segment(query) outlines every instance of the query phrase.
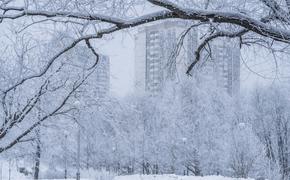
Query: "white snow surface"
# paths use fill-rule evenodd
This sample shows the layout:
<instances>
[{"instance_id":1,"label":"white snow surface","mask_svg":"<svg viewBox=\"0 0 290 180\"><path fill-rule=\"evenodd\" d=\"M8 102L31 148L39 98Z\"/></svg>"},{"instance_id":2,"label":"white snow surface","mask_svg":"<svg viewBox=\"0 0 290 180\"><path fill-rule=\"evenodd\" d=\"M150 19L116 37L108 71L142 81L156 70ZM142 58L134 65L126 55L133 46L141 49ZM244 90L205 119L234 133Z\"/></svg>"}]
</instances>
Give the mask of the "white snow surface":
<instances>
[{"instance_id":1,"label":"white snow surface","mask_svg":"<svg viewBox=\"0 0 290 180\"><path fill-rule=\"evenodd\" d=\"M9 162L2 160L0 160L0 180L33 180L33 179L32 175L26 176L23 174L17 171L17 166L14 160L13 162L12 162L9 169ZM111 180L113 179L115 175L104 170L100 170L98 171L91 169L87 170L81 170L81 180ZM44 171L46 171L48 167L42 164L41 167L42 167L40 175L40 179L43 180L74 180L77 178L71 177L67 179L46 179L46 177L43 177ZM72 174L76 173L73 171L75 170L69 170L74 172ZM10 172L9 174L9 170L10 168ZM9 179L9 175L10 173L10 177Z\"/></svg>"},{"instance_id":2,"label":"white snow surface","mask_svg":"<svg viewBox=\"0 0 290 180\"><path fill-rule=\"evenodd\" d=\"M196 176L186 176L168 175L132 175L128 176L117 176L112 180L255 180L253 179L248 179L236 178L232 178L220 176L206 176L202 177Z\"/></svg>"}]
</instances>

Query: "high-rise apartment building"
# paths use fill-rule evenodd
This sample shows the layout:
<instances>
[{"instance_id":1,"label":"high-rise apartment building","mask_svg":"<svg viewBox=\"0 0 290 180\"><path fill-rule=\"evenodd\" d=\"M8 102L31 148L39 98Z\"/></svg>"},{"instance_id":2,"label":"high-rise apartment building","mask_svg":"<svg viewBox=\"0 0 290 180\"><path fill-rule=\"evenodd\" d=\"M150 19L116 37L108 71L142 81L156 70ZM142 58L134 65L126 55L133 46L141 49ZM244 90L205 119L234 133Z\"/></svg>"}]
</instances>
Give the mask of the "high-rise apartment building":
<instances>
[{"instance_id":1,"label":"high-rise apartment building","mask_svg":"<svg viewBox=\"0 0 290 180\"><path fill-rule=\"evenodd\" d=\"M99 57L99 61L96 68L96 72L91 76L95 76L94 79L95 79L94 84L94 85L96 88L96 92L95 92L97 97L102 98L106 96L109 92L110 88L110 64L109 57L104 55L100 55Z\"/></svg>"},{"instance_id":2,"label":"high-rise apartment building","mask_svg":"<svg viewBox=\"0 0 290 180\"><path fill-rule=\"evenodd\" d=\"M189 63L192 59L193 52L186 53L182 48L180 49L176 48L181 35L185 33L186 27L188 27L188 23L181 21L168 21L141 28L135 36L135 86L137 91L148 91L153 93L157 93L161 91L163 86L166 79L179 79L186 74L178 72L184 72ZM197 35L194 31L190 31L187 36L183 43L183 47L188 46L187 48L194 48L196 44L197 39ZM179 56L177 58L175 57L178 52Z\"/></svg>"},{"instance_id":3,"label":"high-rise apartment building","mask_svg":"<svg viewBox=\"0 0 290 180\"><path fill-rule=\"evenodd\" d=\"M183 21L162 21L161 23L155 24L141 28L135 36L135 86L137 91L148 91L155 94L161 91L166 79L171 78L177 78L182 79L185 75L186 70L189 64L195 60L194 51L196 50L198 43L198 32L195 28L191 30L184 39L182 47L178 49L179 40L184 33L191 25ZM204 65L200 67L205 74L216 82L218 86L227 91L231 95L238 93L240 85L240 49L237 42L228 38L221 38L212 42L211 45L211 59L204 62L205 55L201 57L204 59L201 61ZM179 54L177 58L175 58L175 54Z\"/></svg>"},{"instance_id":4,"label":"high-rise apartment building","mask_svg":"<svg viewBox=\"0 0 290 180\"><path fill-rule=\"evenodd\" d=\"M237 39L221 38L216 40L211 44L212 50L212 57L213 59L211 63L213 63L213 70L214 68L213 74L217 83L218 86L226 91L231 95L234 95L239 94L240 86L240 48Z\"/></svg>"},{"instance_id":5,"label":"high-rise apartment building","mask_svg":"<svg viewBox=\"0 0 290 180\"><path fill-rule=\"evenodd\" d=\"M93 97L95 98L103 98L109 93L110 89L110 61L109 57L101 54L99 54L99 57L98 62L93 73L93 74L90 75L88 82L90 88L89 89L92 94L89 95L95 96ZM96 58L92 53L90 49L89 49L85 46L77 46L73 52L75 53L79 67L83 67L85 69L89 68L96 59Z\"/></svg>"}]
</instances>

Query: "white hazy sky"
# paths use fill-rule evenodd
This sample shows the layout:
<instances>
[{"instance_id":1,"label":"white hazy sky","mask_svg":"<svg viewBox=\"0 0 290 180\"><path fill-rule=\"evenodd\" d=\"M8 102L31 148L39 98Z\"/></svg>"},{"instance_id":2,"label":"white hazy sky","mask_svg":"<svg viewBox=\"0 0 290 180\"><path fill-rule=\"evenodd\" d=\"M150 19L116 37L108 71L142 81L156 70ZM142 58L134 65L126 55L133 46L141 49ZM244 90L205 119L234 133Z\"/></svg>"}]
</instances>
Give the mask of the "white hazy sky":
<instances>
[{"instance_id":1,"label":"white hazy sky","mask_svg":"<svg viewBox=\"0 0 290 180\"><path fill-rule=\"evenodd\" d=\"M111 91L113 95L124 96L129 93L133 93L134 81L134 32L118 32L113 35L113 37L109 37L107 41L101 43L101 45L97 45L102 53L110 57L111 84Z\"/></svg>"}]
</instances>

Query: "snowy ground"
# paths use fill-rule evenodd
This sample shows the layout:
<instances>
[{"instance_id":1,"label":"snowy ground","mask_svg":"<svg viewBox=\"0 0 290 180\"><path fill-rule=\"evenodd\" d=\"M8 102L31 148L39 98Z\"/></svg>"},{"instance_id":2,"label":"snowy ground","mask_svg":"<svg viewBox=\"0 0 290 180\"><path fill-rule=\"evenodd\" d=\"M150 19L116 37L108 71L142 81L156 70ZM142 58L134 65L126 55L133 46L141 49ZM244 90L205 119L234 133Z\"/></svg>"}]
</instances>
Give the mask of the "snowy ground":
<instances>
[{"instance_id":1,"label":"snowy ground","mask_svg":"<svg viewBox=\"0 0 290 180\"><path fill-rule=\"evenodd\" d=\"M31 175L27 176L17 171L17 166L15 162L11 163L9 169L9 163L6 161L1 161L0 159L0 180L32 180L33 178ZM81 180L113 180L113 179L115 175L104 170L105 171L96 171L91 169L89 170L82 170L81 173ZM45 168L43 164L42 167L40 175L40 179L43 180L49 180L44 178L46 173L43 171L48 169L47 168L46 166ZM69 178L65 180L75 180L75 178ZM75 170L69 170L72 171L71 174L75 174L74 171ZM71 177L75 176L73 175L71 175ZM55 180L53 179L49 179L50 180ZM63 180L61 179L56 179L59 180ZM10 174L9 172L10 170Z\"/></svg>"},{"instance_id":2,"label":"snowy ground","mask_svg":"<svg viewBox=\"0 0 290 180\"><path fill-rule=\"evenodd\" d=\"M219 176L208 176L202 177L190 176L186 176L168 175L134 175L130 176L118 176L113 179L116 180L246 180L246 179L236 178L230 178ZM248 180L254 180L252 179L247 179Z\"/></svg>"},{"instance_id":3,"label":"snowy ground","mask_svg":"<svg viewBox=\"0 0 290 180\"><path fill-rule=\"evenodd\" d=\"M81 180L113 180L114 176L110 174L101 172L96 172L94 173L86 171L82 171L81 174ZM9 177L8 168L6 172L6 168L3 168L2 175L2 179L1 176L1 172L0 175L0 180L33 180L32 176L26 176L21 173L12 170L10 175L10 179ZM42 180L63 180L65 179L47 179L39 178ZM75 180L77 178L69 178L65 180Z\"/></svg>"},{"instance_id":4,"label":"snowy ground","mask_svg":"<svg viewBox=\"0 0 290 180\"><path fill-rule=\"evenodd\" d=\"M97 172L94 170L86 170L81 172L81 180L255 180L253 179L244 179L230 178L219 176L208 176L202 177L188 176L166 175L138 175L118 176L114 177L114 175L110 173L103 171ZM11 171L10 176L10 180L31 180L34 178L26 176L25 176L17 171L14 163L10 167ZM8 162L2 161L0 161L0 180L8 180L9 178L9 166ZM66 179L69 180L75 180L75 178L69 178L71 179ZM63 180L61 179L56 179L59 180ZM2 172L1 174L1 170L2 168ZM45 180L47 179L43 179L41 180ZM50 179L48 180L52 180L54 179Z\"/></svg>"},{"instance_id":5,"label":"snowy ground","mask_svg":"<svg viewBox=\"0 0 290 180\"><path fill-rule=\"evenodd\" d=\"M129 176L117 176L114 178L107 176L97 176L93 178L81 178L81 180L254 180L252 179L248 179L234 178L230 178L219 176L209 176L201 177L191 176L187 176L167 175L131 175ZM31 178L28 178L17 173L13 173L11 177L11 180L31 180ZM8 180L8 176L3 176L2 180ZM68 180L75 180L75 178L73 179L65 179ZM59 180L65 180L63 179L56 179ZM43 179L41 180L45 180L47 179ZM54 179L50 179L48 180L52 180Z\"/></svg>"}]
</instances>

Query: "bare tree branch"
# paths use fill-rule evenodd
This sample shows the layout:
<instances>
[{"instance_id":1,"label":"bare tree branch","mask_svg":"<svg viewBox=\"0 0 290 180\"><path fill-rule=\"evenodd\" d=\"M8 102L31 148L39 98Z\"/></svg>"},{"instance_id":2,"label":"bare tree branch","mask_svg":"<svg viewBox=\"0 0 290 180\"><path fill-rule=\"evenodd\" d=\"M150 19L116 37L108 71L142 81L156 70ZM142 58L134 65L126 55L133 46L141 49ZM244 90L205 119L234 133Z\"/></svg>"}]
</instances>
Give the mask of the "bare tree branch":
<instances>
[{"instance_id":1,"label":"bare tree branch","mask_svg":"<svg viewBox=\"0 0 290 180\"><path fill-rule=\"evenodd\" d=\"M194 66L200 61L201 57L201 53L202 51L208 43L216 38L220 37L224 37L233 38L244 36L243 35L249 31L245 29L244 29L237 32L227 32L223 31L217 32L204 39L202 43L200 44L195 52L195 61L192 62L188 68L186 74L191 75L190 73Z\"/></svg>"},{"instance_id":2,"label":"bare tree branch","mask_svg":"<svg viewBox=\"0 0 290 180\"><path fill-rule=\"evenodd\" d=\"M90 39L86 39L85 41L87 46L92 52L95 56L96 58L96 60L92 67L91 66L88 70L92 69L93 68L98 64L99 60L99 55L94 49L89 40Z\"/></svg>"},{"instance_id":3,"label":"bare tree branch","mask_svg":"<svg viewBox=\"0 0 290 180\"><path fill-rule=\"evenodd\" d=\"M80 13L64 12L57 12L41 11L25 10L25 8L9 7L2 7L4 8L0 8L1 9L6 12L11 11L21 11L19 12L21 13L8 15L7 13L3 15L0 15L0 19L17 19L26 16L40 16L49 18L54 17L62 17L79 19L83 20L96 21L100 21L109 23L117 25L119 24L123 24L125 22L121 19L117 18L103 15L97 14Z\"/></svg>"},{"instance_id":4,"label":"bare tree branch","mask_svg":"<svg viewBox=\"0 0 290 180\"><path fill-rule=\"evenodd\" d=\"M5 90L4 89L4 94L10 91L21 84L30 79L42 76L49 68L54 61L63 54L74 47L75 45L84 40L99 38L106 34L110 34L116 31L148 23L150 22L164 19L175 18L187 19L205 21L210 21L214 23L225 23L237 25L251 31L266 37L269 37L278 41L289 42L290 38L290 32L288 31L271 26L261 21L252 18L243 14L238 13L215 11L207 11L191 9L185 9L180 7L175 4L165 0L147 0L156 5L169 9L171 11L167 11L167 10L142 16L128 21L117 18L114 18L101 15L92 15L76 13L60 12L34 11L24 11L24 8L8 7L1 8L4 10L16 10L26 12L21 14L21 16L17 16L16 18L24 16L34 16L57 17L68 17L84 19L89 20L97 20L109 23L116 24L110 28L102 30L96 35L88 35L80 38L76 40L64 49L57 53L54 57L50 59L48 63L40 73L32 75L23 79ZM2 16L2 18L12 18L9 16Z\"/></svg>"},{"instance_id":5,"label":"bare tree branch","mask_svg":"<svg viewBox=\"0 0 290 180\"><path fill-rule=\"evenodd\" d=\"M290 37L290 32L286 30L275 27L267 24L259 20L257 20L246 15L245 14L229 12L215 11L211 11L191 9L182 8L175 4L169 1L165 0L147 0L154 4L162 7L167 8L172 11L177 13L178 18L205 21L209 21L215 23L224 23L236 25L244 28L254 32L260 35L274 39L280 41L289 43Z\"/></svg>"},{"instance_id":6,"label":"bare tree branch","mask_svg":"<svg viewBox=\"0 0 290 180\"><path fill-rule=\"evenodd\" d=\"M87 79L94 71L93 69L92 71L85 76L82 80L78 82L79 81L74 82L74 83L71 90L69 91L62 101L53 111L39 119L38 121L33 124L22 133L13 140L7 145L5 147L1 147L0 149L0 153L1 153L11 148L18 143L31 132L32 132L32 130L38 126L43 122L49 118L53 116L61 114L60 113L60 112L70 98L76 91Z\"/></svg>"},{"instance_id":7,"label":"bare tree branch","mask_svg":"<svg viewBox=\"0 0 290 180\"><path fill-rule=\"evenodd\" d=\"M119 30L137 26L143 24L163 19L174 18L186 19L195 20L206 21L210 21L214 23L225 23L237 25L247 29L263 36L269 37L279 41L285 42L289 42L290 38L290 32L286 30L278 28L262 22L244 14L238 13L217 11L213 11L192 9L186 9L179 6L169 1L165 0L149 0L147 1L153 4L167 9L170 11L162 11L155 13L148 14L140 17L127 20L122 19L108 16L96 14L91 14L93 15L79 13L69 12L54 12L42 11L24 10L24 8L8 7L1 8L6 11L11 10L17 10L22 12L15 15L4 15L0 16L0 18L6 19L15 19L26 16L60 17L67 18L68 17L91 21L96 20L116 25ZM267 3L269 1L263 0ZM269 6L273 6L270 3Z\"/></svg>"}]
</instances>

